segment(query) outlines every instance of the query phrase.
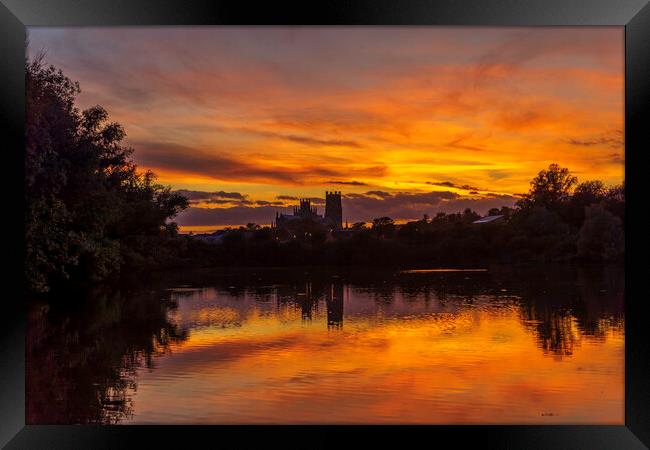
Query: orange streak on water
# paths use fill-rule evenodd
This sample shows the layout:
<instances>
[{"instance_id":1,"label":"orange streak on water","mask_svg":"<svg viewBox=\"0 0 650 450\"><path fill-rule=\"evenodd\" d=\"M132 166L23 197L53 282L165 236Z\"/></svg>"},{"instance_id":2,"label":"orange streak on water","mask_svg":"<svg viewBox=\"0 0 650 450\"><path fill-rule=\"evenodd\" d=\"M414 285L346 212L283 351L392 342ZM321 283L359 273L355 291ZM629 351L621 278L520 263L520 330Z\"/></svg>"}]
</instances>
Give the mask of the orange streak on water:
<instances>
[{"instance_id":1,"label":"orange streak on water","mask_svg":"<svg viewBox=\"0 0 650 450\"><path fill-rule=\"evenodd\" d=\"M574 343L571 355L558 356L541 350L533 333L523 323L516 308L507 307L497 311L470 308L454 313L423 314L403 317L346 317L343 329L328 331L325 316L317 314L310 323L302 321L298 311L287 307L272 314L254 309L242 317L231 308L208 307L185 315L179 311L179 321L190 320L209 325L193 329L188 340L173 349L172 357L159 359L156 371L141 373L135 398L135 423L337 423L584 423L623 424L624 336L620 329L611 326L599 339L581 336L574 322L567 324Z\"/></svg>"}]
</instances>

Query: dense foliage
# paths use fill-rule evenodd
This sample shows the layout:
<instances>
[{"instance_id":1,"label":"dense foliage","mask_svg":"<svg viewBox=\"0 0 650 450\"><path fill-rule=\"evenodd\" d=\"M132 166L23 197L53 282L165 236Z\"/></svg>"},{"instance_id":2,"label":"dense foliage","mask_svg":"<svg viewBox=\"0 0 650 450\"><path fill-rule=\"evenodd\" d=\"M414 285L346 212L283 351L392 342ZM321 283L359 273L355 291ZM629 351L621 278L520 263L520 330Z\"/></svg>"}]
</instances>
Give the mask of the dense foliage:
<instances>
[{"instance_id":1,"label":"dense foliage","mask_svg":"<svg viewBox=\"0 0 650 450\"><path fill-rule=\"evenodd\" d=\"M491 209L488 214L501 217L493 222L481 224L473 223L481 217L470 209L454 214L440 213L433 217L398 225L389 217L375 218L371 224L356 223L346 230L329 234L319 225L309 220L293 221L289 227L281 229L262 228L253 225L223 232L213 250L206 253L206 260L213 264L268 265L326 264L337 265L376 265L469 264L576 261L591 262L607 262L622 261L624 253L624 222L625 218L624 185L606 188L601 181L588 181L581 183L565 168L552 164L532 179L530 191L512 208Z\"/></svg>"},{"instance_id":2,"label":"dense foliage","mask_svg":"<svg viewBox=\"0 0 650 450\"><path fill-rule=\"evenodd\" d=\"M165 222L188 205L185 198L156 183L152 172L140 173L130 157L133 150L121 144L126 134L120 125L109 121L107 112L99 105L80 112L75 106L75 97L80 91L78 86L52 66L46 66L41 56L26 64L26 110L25 201L26 273L28 288L34 291L44 291L64 280L101 280L116 275L125 267L159 267L177 255L176 225Z\"/></svg>"}]
</instances>

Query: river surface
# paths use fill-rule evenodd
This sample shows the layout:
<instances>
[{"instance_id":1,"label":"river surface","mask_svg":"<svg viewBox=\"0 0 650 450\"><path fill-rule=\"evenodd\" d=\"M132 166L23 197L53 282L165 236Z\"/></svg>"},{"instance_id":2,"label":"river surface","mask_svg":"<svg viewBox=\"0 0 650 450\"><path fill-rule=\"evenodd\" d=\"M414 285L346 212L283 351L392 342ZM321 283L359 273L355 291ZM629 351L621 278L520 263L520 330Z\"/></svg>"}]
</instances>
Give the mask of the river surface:
<instances>
[{"instance_id":1,"label":"river surface","mask_svg":"<svg viewBox=\"0 0 650 450\"><path fill-rule=\"evenodd\" d=\"M34 304L29 314L27 349L27 423L216 424L268 423L273 424L389 424L393 423L426 424L624 424L624 279L622 267L553 267L520 269L501 267L476 270L338 271L319 269L215 270L174 274L136 289L98 289L81 299L68 299L65 306Z\"/></svg>"}]
</instances>

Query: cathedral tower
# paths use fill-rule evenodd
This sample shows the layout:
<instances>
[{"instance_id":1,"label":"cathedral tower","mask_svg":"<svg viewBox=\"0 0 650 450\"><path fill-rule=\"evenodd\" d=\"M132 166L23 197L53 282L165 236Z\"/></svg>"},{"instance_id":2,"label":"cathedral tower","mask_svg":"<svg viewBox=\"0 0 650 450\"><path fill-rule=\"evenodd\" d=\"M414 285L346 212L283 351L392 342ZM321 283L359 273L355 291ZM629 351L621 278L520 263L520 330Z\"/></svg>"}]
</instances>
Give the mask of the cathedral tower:
<instances>
[{"instance_id":1,"label":"cathedral tower","mask_svg":"<svg viewBox=\"0 0 650 450\"><path fill-rule=\"evenodd\" d=\"M337 230L342 229L342 216L341 193L340 191L335 191L333 192L326 192L325 214L324 218Z\"/></svg>"}]
</instances>

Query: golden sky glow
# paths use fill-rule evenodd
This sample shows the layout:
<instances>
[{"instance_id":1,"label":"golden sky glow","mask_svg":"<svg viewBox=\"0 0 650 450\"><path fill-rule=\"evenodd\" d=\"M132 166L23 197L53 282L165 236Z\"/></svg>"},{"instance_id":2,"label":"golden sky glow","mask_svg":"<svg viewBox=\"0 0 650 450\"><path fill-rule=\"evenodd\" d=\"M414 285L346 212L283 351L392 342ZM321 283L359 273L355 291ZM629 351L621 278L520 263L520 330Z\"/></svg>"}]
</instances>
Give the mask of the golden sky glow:
<instances>
[{"instance_id":1,"label":"golden sky glow","mask_svg":"<svg viewBox=\"0 0 650 450\"><path fill-rule=\"evenodd\" d=\"M439 211L454 212L470 206L483 214L490 207L513 204L516 195L527 191L530 178L554 161L571 169L580 180L599 179L612 185L623 181L624 155L623 128L623 27L548 28L394 27L198 27L192 28L142 27L132 28L29 29L29 54L47 49L47 60L81 83L80 107L101 104L126 129L128 143L135 148L135 159L141 167L154 170L163 184L195 192L193 208L177 219L181 225L203 227L254 222L269 223L276 210L283 212L300 196L322 198L326 189L343 191L344 220L370 220L384 212L396 219L412 219Z\"/></svg>"}]
</instances>

